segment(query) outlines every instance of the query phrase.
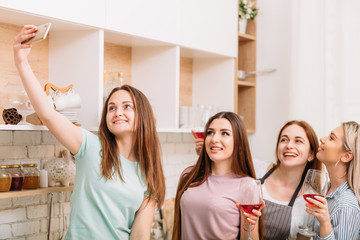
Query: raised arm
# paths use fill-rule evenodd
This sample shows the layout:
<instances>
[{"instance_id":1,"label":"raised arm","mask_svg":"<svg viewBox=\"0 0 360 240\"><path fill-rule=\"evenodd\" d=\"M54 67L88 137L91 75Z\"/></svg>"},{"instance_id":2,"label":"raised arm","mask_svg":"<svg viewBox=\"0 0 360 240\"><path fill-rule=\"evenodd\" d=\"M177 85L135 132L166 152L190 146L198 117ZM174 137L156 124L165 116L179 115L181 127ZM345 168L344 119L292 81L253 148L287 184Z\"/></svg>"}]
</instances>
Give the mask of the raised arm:
<instances>
[{"instance_id":1,"label":"raised arm","mask_svg":"<svg viewBox=\"0 0 360 240\"><path fill-rule=\"evenodd\" d=\"M25 40L35 36L37 29L35 25L25 25L19 34L14 38L14 59L24 87L33 106L36 113L50 131L58 140L62 144L72 153L76 154L80 147L82 139L81 130L69 121L66 117L54 110L53 106L50 105L46 95L34 74L28 62L28 55L30 52L32 46L27 44L22 44Z\"/></svg>"}]
</instances>

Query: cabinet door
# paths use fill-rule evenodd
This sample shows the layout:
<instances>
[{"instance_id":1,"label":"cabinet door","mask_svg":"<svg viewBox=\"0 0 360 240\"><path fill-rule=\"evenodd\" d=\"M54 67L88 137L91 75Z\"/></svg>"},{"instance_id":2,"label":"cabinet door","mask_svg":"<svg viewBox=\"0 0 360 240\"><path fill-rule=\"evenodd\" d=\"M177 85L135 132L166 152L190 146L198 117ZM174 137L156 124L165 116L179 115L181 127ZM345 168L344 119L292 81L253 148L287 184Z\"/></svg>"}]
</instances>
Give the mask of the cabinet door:
<instances>
[{"instance_id":1,"label":"cabinet door","mask_svg":"<svg viewBox=\"0 0 360 240\"><path fill-rule=\"evenodd\" d=\"M236 0L186 0L180 0L180 29L179 29L181 40L179 43L183 46L221 54L227 56L236 57L237 41L237 23L238 1Z\"/></svg>"},{"instance_id":2,"label":"cabinet door","mask_svg":"<svg viewBox=\"0 0 360 240\"><path fill-rule=\"evenodd\" d=\"M154 0L150 1L146 0L133 0L129 1L107 0L106 17L106 28L126 33L167 42L176 42L179 37L178 29L179 9L179 0Z\"/></svg>"},{"instance_id":3,"label":"cabinet door","mask_svg":"<svg viewBox=\"0 0 360 240\"><path fill-rule=\"evenodd\" d=\"M0 7L6 8L25 13L29 13L35 16L43 16L45 21L51 21L51 19L70 21L92 26L103 27L105 20L105 4L103 1L75 0L77 1L69 0L56 1L38 0L34 1L20 0L15 1L9 0L1 0ZM14 17L14 21L12 23L17 25L34 24L38 25L46 22L26 22L27 18L25 16L23 17L19 14L13 13Z\"/></svg>"}]
</instances>

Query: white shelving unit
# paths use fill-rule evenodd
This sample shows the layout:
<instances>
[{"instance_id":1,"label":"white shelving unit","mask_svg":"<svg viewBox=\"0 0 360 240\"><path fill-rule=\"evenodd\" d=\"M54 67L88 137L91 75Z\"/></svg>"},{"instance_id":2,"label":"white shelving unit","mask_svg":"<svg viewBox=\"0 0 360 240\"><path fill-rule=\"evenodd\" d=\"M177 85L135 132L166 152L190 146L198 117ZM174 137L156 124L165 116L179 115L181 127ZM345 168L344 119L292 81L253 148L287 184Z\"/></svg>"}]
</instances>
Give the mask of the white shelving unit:
<instances>
[{"instance_id":1,"label":"white shelving unit","mask_svg":"<svg viewBox=\"0 0 360 240\"><path fill-rule=\"evenodd\" d=\"M0 2L0 23L20 26L31 23L37 25L47 22L53 22L48 41L48 82L64 87L74 83L74 90L79 93L83 100L82 108L78 110L80 122L87 130L97 131L100 120L103 102L103 92L104 60L104 44L109 43L131 48L130 71L124 74L129 76L132 85L145 93L153 106L157 119L158 131L167 132L185 132L190 130L179 129L179 100L185 95L179 91L180 79L180 57L192 58L191 104L215 104L221 106L226 110L234 111L234 67L237 54L237 1L202 0L195 3L191 0L175 0L172 4L164 0L157 0L151 3L141 0L121 2L113 0L101 2L75 1L63 1L61 6L52 5L44 0L33 3L22 1L7 1ZM45 126L20 125L12 126L0 124L0 130L46 130ZM211 17L207 22L202 17Z\"/></svg>"}]
</instances>

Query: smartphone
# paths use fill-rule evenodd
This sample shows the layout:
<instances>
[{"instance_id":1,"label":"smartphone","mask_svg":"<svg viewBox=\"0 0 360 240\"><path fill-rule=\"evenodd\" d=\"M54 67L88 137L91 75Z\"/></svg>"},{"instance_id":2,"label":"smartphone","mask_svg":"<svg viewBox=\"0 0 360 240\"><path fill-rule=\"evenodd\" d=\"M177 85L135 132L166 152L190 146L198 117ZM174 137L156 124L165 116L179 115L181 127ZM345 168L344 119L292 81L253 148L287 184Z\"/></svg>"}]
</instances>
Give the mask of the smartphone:
<instances>
[{"instance_id":1,"label":"smartphone","mask_svg":"<svg viewBox=\"0 0 360 240\"><path fill-rule=\"evenodd\" d=\"M36 27L37 28L36 35L33 37L22 42L22 44L32 44L46 39L48 33L51 26L51 23L46 23Z\"/></svg>"}]
</instances>

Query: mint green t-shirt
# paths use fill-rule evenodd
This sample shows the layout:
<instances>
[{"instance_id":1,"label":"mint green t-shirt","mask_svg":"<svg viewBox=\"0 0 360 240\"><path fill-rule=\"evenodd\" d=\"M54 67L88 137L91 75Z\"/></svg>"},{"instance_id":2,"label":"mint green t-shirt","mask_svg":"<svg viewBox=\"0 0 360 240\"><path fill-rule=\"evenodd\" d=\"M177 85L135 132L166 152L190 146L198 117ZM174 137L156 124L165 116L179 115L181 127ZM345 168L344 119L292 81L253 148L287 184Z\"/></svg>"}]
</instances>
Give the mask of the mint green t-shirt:
<instances>
[{"instance_id":1,"label":"mint green t-shirt","mask_svg":"<svg viewBox=\"0 0 360 240\"><path fill-rule=\"evenodd\" d=\"M66 236L66 240L72 239L77 240L82 239L86 240L93 239L119 239L124 240L129 239L131 230L136 212L142 203L147 189L144 182L139 166L137 162L132 162L120 156L122 171L123 183L117 175L111 180L106 180L101 175L101 159L100 155L101 145L99 137L92 133L81 128L83 139L79 152L75 156L76 170L76 174L73 191L70 202L71 206L70 223Z\"/></svg>"}]
</instances>

